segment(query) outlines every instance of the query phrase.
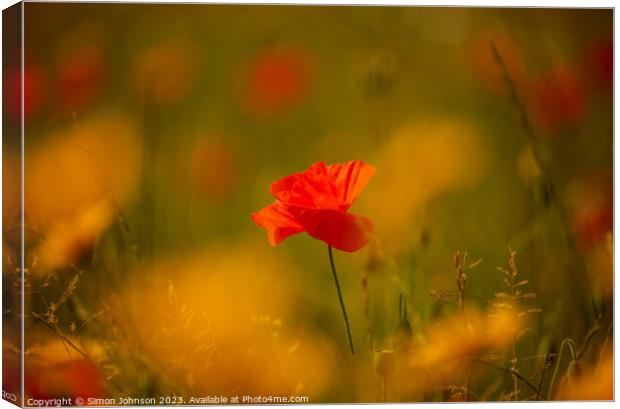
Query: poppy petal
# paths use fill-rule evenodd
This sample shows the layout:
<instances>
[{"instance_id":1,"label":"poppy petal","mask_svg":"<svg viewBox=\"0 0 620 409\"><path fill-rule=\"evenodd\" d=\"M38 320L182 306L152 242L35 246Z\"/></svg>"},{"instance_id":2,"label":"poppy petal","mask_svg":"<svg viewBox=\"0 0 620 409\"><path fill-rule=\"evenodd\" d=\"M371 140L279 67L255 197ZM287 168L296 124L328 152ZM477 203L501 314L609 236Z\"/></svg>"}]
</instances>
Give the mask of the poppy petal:
<instances>
[{"instance_id":1,"label":"poppy petal","mask_svg":"<svg viewBox=\"0 0 620 409\"><path fill-rule=\"evenodd\" d=\"M321 161L312 165L302 173L296 173L280 179L272 184L269 191L279 200L284 203L288 203L308 207L328 208L339 209L339 202L335 194L325 163Z\"/></svg>"},{"instance_id":2,"label":"poppy petal","mask_svg":"<svg viewBox=\"0 0 620 409\"><path fill-rule=\"evenodd\" d=\"M293 189L301 176L301 173L295 173L284 177L272 183L270 187L270 192L274 197L282 202L286 203L290 202Z\"/></svg>"},{"instance_id":3,"label":"poppy petal","mask_svg":"<svg viewBox=\"0 0 620 409\"><path fill-rule=\"evenodd\" d=\"M329 178L333 186L337 198L341 204L340 210L346 211L352 205L363 190L375 172L375 168L359 160L345 162L341 164L334 164L327 167Z\"/></svg>"},{"instance_id":4,"label":"poppy petal","mask_svg":"<svg viewBox=\"0 0 620 409\"><path fill-rule=\"evenodd\" d=\"M306 232L313 237L323 241L334 248L348 252L354 252L364 247L368 242L372 233L373 227L372 222L365 217L332 209L305 208L300 206L290 205L286 205L288 210L303 227Z\"/></svg>"},{"instance_id":5,"label":"poppy petal","mask_svg":"<svg viewBox=\"0 0 620 409\"><path fill-rule=\"evenodd\" d=\"M266 229L268 236L269 243L273 246L278 244L285 239L290 236L304 231L303 227L299 224L291 214L278 202L264 208L257 212L252 214L251 218L257 225Z\"/></svg>"}]
</instances>

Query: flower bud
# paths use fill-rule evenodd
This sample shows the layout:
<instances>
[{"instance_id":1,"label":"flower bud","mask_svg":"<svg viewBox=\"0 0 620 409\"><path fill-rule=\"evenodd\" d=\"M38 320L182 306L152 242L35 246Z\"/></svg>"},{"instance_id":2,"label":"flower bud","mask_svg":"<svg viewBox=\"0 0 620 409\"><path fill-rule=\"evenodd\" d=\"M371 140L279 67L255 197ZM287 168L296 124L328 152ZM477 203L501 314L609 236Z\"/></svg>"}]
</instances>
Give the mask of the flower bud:
<instances>
[{"instance_id":1,"label":"flower bud","mask_svg":"<svg viewBox=\"0 0 620 409\"><path fill-rule=\"evenodd\" d=\"M394 372L396 361L394 351L390 350L384 350L375 353L374 358L374 362L375 368L377 373L383 377L387 377Z\"/></svg>"}]
</instances>

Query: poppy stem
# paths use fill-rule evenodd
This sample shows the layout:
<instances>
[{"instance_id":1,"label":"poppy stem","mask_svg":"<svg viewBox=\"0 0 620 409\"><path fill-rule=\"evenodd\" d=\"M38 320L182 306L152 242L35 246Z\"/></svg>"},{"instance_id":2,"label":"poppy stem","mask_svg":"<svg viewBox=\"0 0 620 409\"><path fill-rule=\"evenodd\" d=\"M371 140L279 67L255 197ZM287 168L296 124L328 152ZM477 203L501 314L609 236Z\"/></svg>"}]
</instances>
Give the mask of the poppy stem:
<instances>
[{"instance_id":1,"label":"poppy stem","mask_svg":"<svg viewBox=\"0 0 620 409\"><path fill-rule=\"evenodd\" d=\"M344 321L347 336L351 354L355 353L352 337L347 314L342 295L333 258L333 254L332 247L328 245L328 252L331 269L338 296L340 306Z\"/></svg>"}]
</instances>

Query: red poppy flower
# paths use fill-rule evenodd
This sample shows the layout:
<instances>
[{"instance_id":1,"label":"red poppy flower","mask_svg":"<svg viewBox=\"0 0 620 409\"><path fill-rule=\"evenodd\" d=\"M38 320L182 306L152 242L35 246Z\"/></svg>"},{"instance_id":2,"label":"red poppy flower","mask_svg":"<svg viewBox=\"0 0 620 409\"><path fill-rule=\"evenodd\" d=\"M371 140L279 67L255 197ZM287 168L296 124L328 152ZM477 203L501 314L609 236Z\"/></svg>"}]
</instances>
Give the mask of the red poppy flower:
<instances>
[{"instance_id":1,"label":"red poppy flower","mask_svg":"<svg viewBox=\"0 0 620 409\"><path fill-rule=\"evenodd\" d=\"M253 61L248 74L247 83L243 97L243 101L246 111L254 116L263 118L287 111L300 104L310 92L315 79L315 62L311 54L302 48L292 45L281 44L267 48Z\"/></svg>"},{"instance_id":2,"label":"red poppy flower","mask_svg":"<svg viewBox=\"0 0 620 409\"><path fill-rule=\"evenodd\" d=\"M96 398L104 398L106 395L105 382L104 378L95 364L85 359L76 358L74 360L41 367L34 365L26 369L26 393L30 396L36 399L51 399L64 396L72 397L81 396Z\"/></svg>"},{"instance_id":3,"label":"red poppy flower","mask_svg":"<svg viewBox=\"0 0 620 409\"><path fill-rule=\"evenodd\" d=\"M579 125L585 117L587 105L587 96L583 80L576 71L568 67L560 67L535 81L532 85L531 104L533 121L543 129L549 131L554 131L568 127Z\"/></svg>"},{"instance_id":4,"label":"red poppy flower","mask_svg":"<svg viewBox=\"0 0 620 409\"><path fill-rule=\"evenodd\" d=\"M494 45L502 60L505 69L517 87L522 84L525 76L525 72L521 49L518 43L509 33L496 30L486 30L477 35L472 43L470 51L470 61L475 74L481 82L489 91L503 95L507 90L503 72L498 63L490 45Z\"/></svg>"},{"instance_id":5,"label":"red poppy flower","mask_svg":"<svg viewBox=\"0 0 620 409\"><path fill-rule=\"evenodd\" d=\"M590 42L584 49L582 60L584 63L584 77L594 86L601 90L607 91L611 93L613 90L613 71L614 67L613 54L613 35L610 33L596 40Z\"/></svg>"},{"instance_id":6,"label":"red poppy flower","mask_svg":"<svg viewBox=\"0 0 620 409\"><path fill-rule=\"evenodd\" d=\"M595 247L605 238L608 233L613 231L613 188L612 183L607 175L592 174L576 180L571 185L570 191L573 204L572 221L573 228L576 236L578 248L582 252L587 253Z\"/></svg>"},{"instance_id":7,"label":"red poppy flower","mask_svg":"<svg viewBox=\"0 0 620 409\"><path fill-rule=\"evenodd\" d=\"M28 118L39 111L47 96L45 76L42 69L35 65L30 65L26 64L23 71L24 114L25 118ZM11 116L16 120L20 120L21 116L22 80L22 72L20 67L18 67L8 73L8 78L6 78L6 87L4 93L4 97L7 101L5 106Z\"/></svg>"},{"instance_id":8,"label":"red poppy flower","mask_svg":"<svg viewBox=\"0 0 620 409\"><path fill-rule=\"evenodd\" d=\"M225 136L215 133L207 136L199 141L193 149L190 165L191 185L192 191L200 199L213 204L223 203L230 199L238 186L239 178L239 168L238 158L232 146L226 142Z\"/></svg>"},{"instance_id":9,"label":"red poppy flower","mask_svg":"<svg viewBox=\"0 0 620 409\"><path fill-rule=\"evenodd\" d=\"M61 63L59 70L58 80L60 97L66 109L73 109L83 106L89 102L98 94L102 87L104 74L104 51L102 47L97 45L91 45L74 51L68 58Z\"/></svg>"},{"instance_id":10,"label":"red poppy flower","mask_svg":"<svg viewBox=\"0 0 620 409\"><path fill-rule=\"evenodd\" d=\"M297 233L306 232L311 236L323 241L332 247L343 251L352 252L359 250L367 244L373 227L372 222L363 216L347 213L374 173L374 168L361 161L352 161L327 166L321 161L309 167L306 171L287 176L273 183L269 190L276 198L276 202L253 214L251 219L258 225L266 229L270 244L275 246L286 238Z\"/></svg>"}]
</instances>

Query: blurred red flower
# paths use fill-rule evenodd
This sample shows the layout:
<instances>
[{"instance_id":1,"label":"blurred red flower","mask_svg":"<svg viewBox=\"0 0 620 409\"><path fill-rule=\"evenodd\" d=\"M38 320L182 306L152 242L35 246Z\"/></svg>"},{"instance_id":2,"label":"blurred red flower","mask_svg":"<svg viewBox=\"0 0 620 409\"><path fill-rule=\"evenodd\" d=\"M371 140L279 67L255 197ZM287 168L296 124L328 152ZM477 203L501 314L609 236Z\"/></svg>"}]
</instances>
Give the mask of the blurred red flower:
<instances>
[{"instance_id":1,"label":"blurred red flower","mask_svg":"<svg viewBox=\"0 0 620 409\"><path fill-rule=\"evenodd\" d=\"M312 55L305 50L296 46L280 44L269 48L264 51L252 62L243 97L243 101L246 111L255 117L268 117L288 110L294 107L308 95L315 79L315 63Z\"/></svg>"},{"instance_id":2,"label":"blurred red flower","mask_svg":"<svg viewBox=\"0 0 620 409\"><path fill-rule=\"evenodd\" d=\"M104 52L101 46L95 45L91 45L81 48L75 51L64 60L59 67L58 80L59 94L65 108L72 109L83 106L93 99L101 89L103 85L104 69Z\"/></svg>"},{"instance_id":3,"label":"blurred red flower","mask_svg":"<svg viewBox=\"0 0 620 409\"><path fill-rule=\"evenodd\" d=\"M276 202L252 215L252 221L267 230L270 245L276 245L286 238L297 233L306 232L311 236L323 241L332 247L343 251L352 252L359 250L367 244L373 228L372 222L367 218L347 212L367 184L374 172L373 167L359 160L326 166L322 161L312 165L306 171L287 176L271 184L270 191L276 198Z\"/></svg>"},{"instance_id":4,"label":"blurred red flower","mask_svg":"<svg viewBox=\"0 0 620 409\"><path fill-rule=\"evenodd\" d=\"M475 37L470 47L470 62L474 72L483 85L487 87L489 91L499 94L505 94L507 90L504 74L501 69L492 50L492 45L494 46L501 57L504 67L513 82L519 87L524 82L525 76L525 71L522 54L519 44L516 39L507 32L493 29L486 29Z\"/></svg>"},{"instance_id":5,"label":"blurred red flower","mask_svg":"<svg viewBox=\"0 0 620 409\"><path fill-rule=\"evenodd\" d=\"M582 60L584 63L584 76L596 87L601 90L611 93L613 89L613 37L612 33L608 33L607 35L592 41L587 44L583 52Z\"/></svg>"},{"instance_id":6,"label":"blurred red flower","mask_svg":"<svg viewBox=\"0 0 620 409\"><path fill-rule=\"evenodd\" d=\"M231 199L239 183L240 176L239 157L224 135L213 133L199 140L193 148L190 165L191 188L196 197L210 203L223 203Z\"/></svg>"},{"instance_id":7,"label":"blurred red flower","mask_svg":"<svg viewBox=\"0 0 620 409\"><path fill-rule=\"evenodd\" d=\"M556 69L541 77L533 83L530 98L532 110L532 118L536 124L546 131L554 131L579 125L583 120L586 114L587 100L586 90L582 78L575 71L568 67L557 67Z\"/></svg>"},{"instance_id":8,"label":"blurred red flower","mask_svg":"<svg viewBox=\"0 0 620 409\"><path fill-rule=\"evenodd\" d=\"M38 112L45 101L47 96L47 91L45 76L42 69L35 65L26 64L23 71L24 111L24 116L27 118ZM13 119L17 121L21 119L22 75L21 67L16 67L8 73L5 79L6 88L4 92L5 104L6 109Z\"/></svg>"},{"instance_id":9,"label":"blurred red flower","mask_svg":"<svg viewBox=\"0 0 620 409\"><path fill-rule=\"evenodd\" d=\"M569 187L569 200L572 206L572 224L576 236L578 248L582 252L587 253L603 241L608 233L613 231L613 183L602 171L600 175L595 173L581 177L572 182Z\"/></svg>"},{"instance_id":10,"label":"blurred red flower","mask_svg":"<svg viewBox=\"0 0 620 409\"><path fill-rule=\"evenodd\" d=\"M71 361L56 364L48 366L26 368L26 391L27 395L35 399L51 399L66 396L71 397L82 396L90 398L103 398L106 396L105 379L95 364L85 359L76 358Z\"/></svg>"}]
</instances>

